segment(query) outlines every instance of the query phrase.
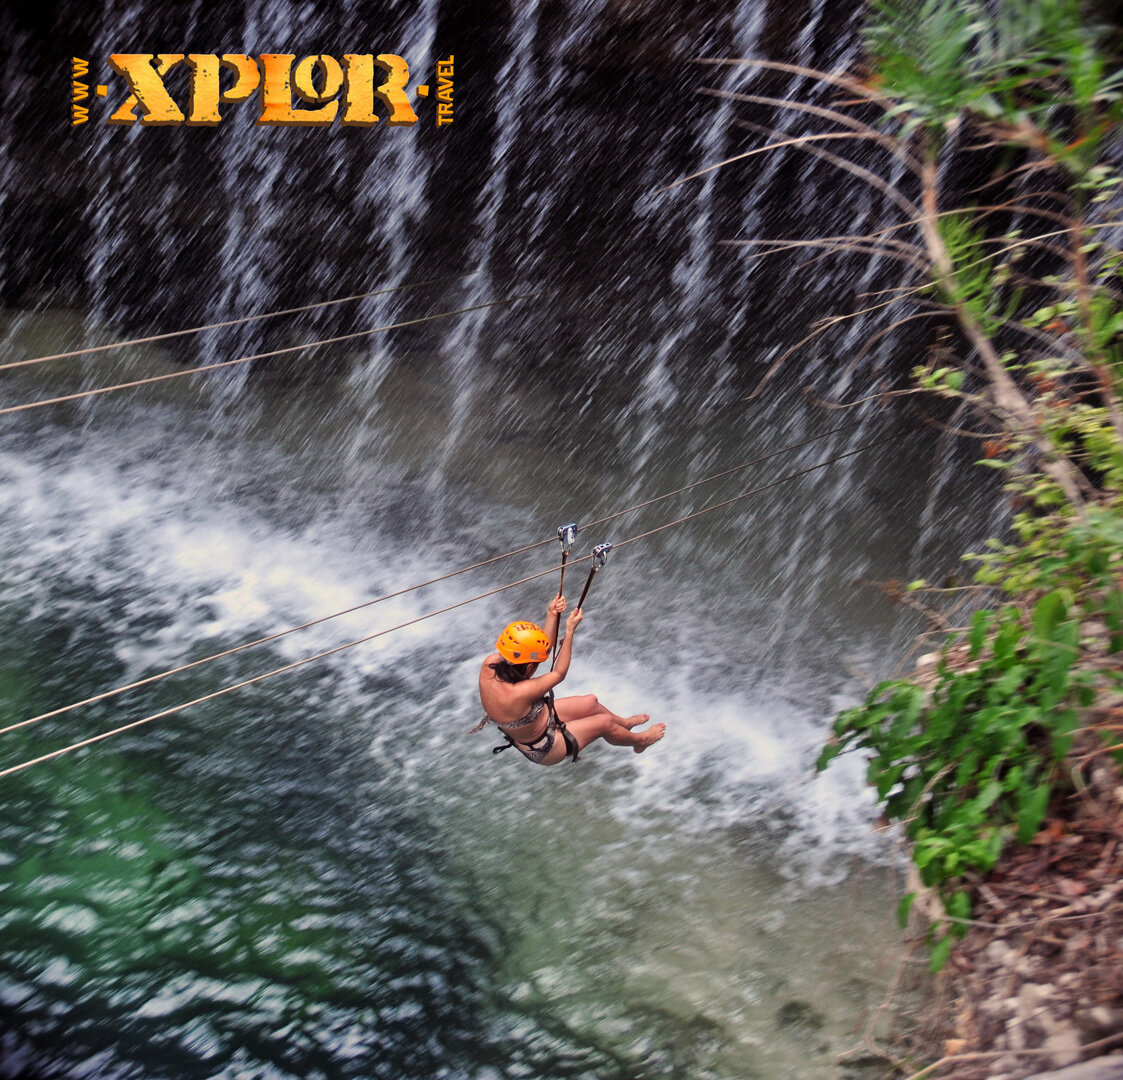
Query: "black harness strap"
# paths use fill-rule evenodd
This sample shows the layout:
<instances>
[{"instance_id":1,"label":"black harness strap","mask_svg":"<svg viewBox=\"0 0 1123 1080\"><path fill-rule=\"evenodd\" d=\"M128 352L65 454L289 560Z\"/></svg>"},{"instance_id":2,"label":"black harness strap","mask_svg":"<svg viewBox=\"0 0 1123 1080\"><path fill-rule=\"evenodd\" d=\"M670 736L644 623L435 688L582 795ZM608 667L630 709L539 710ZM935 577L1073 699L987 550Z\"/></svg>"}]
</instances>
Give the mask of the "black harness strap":
<instances>
[{"instance_id":1,"label":"black harness strap","mask_svg":"<svg viewBox=\"0 0 1123 1080\"><path fill-rule=\"evenodd\" d=\"M569 732L567 727L557 714L554 702L554 693L551 689L546 696L548 710L557 728L561 732L566 748L567 754L575 764L579 759L579 745L575 737Z\"/></svg>"},{"instance_id":2,"label":"black harness strap","mask_svg":"<svg viewBox=\"0 0 1123 1080\"><path fill-rule=\"evenodd\" d=\"M554 694L552 690L546 694L547 707L551 719L556 728L561 734L566 747L566 754L574 762L578 762L580 747L575 737L568 729L557 713L554 702ZM511 747L529 746L532 744L520 744L505 732L502 732L507 743L492 748L492 754L498 754Z\"/></svg>"}]
</instances>

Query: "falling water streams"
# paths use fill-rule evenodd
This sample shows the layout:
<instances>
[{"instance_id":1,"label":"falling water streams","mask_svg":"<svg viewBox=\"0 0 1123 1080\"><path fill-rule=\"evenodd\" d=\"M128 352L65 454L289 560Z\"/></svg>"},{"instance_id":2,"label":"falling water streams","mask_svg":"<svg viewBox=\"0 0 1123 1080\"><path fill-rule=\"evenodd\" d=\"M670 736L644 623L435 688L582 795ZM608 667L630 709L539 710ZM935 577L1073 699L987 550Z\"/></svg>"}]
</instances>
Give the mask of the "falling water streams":
<instances>
[{"instance_id":1,"label":"falling water streams","mask_svg":"<svg viewBox=\"0 0 1123 1080\"><path fill-rule=\"evenodd\" d=\"M386 4L377 26L353 3L328 19L294 0L229 8L203 31L201 8L152 24L153 49L400 51L421 69L455 52L458 68L456 124L438 132L428 111L414 130L262 130L237 109L214 131L94 127L57 138L17 109L4 127L5 224L3 361L472 270L473 276L324 311L0 375L3 405L542 290L529 300L228 375L198 376L3 418L0 443L0 726L369 599L591 520L856 418L820 409L801 387L829 383L870 332L855 325L803 352L763 396L749 398L767 367L819 317L878 283L866 262L764 263L722 239L835 231L873 221L887 208L804 155L765 159L660 193L667 183L741 149L737 108L694 87L740 88L753 76L732 68L687 76L689 57L761 53L783 38L793 57L827 66L854 55L854 7L809 2L785 38L780 7L765 2L672 6L530 2L472 18L435 1L416 10ZM667 739L643 756L597 744L577 763L539 770L475 734L477 667L510 617L541 618L554 577L502 593L5 779L0 797L0 1076L514 1078L824 1078L883 989L899 952L893 916L899 868L892 838L876 835L861 761L846 758L820 778L811 767L833 715L908 647L917 623L856 582L937 570L987 530L989 503L951 517L957 455L903 416L867 408L862 425L579 535L578 549L631 536L888 434L905 437L621 549L595 582L565 688L667 722ZM1 765L12 763L551 567L556 543L3 737ZM149 8L106 0L85 47L94 58L144 44ZM22 101L35 65L4 76L6 101ZM4 32L32 54L37 27L30 15ZM796 95L806 85L785 76L765 92Z\"/></svg>"}]
</instances>

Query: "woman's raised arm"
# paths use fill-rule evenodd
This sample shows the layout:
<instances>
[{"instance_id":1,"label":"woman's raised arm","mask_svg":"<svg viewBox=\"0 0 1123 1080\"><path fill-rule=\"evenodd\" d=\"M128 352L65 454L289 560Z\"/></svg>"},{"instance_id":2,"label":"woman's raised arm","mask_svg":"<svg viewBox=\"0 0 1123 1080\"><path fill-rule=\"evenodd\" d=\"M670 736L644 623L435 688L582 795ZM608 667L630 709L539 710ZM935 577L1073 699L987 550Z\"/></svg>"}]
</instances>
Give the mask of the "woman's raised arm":
<instances>
[{"instance_id":1,"label":"woman's raised arm","mask_svg":"<svg viewBox=\"0 0 1123 1080\"><path fill-rule=\"evenodd\" d=\"M560 594L550 600L547 609L547 613L543 629L549 640L551 650L553 650L557 639L557 633L560 614L566 610L567 604L565 597Z\"/></svg>"},{"instance_id":2,"label":"woman's raised arm","mask_svg":"<svg viewBox=\"0 0 1123 1080\"><path fill-rule=\"evenodd\" d=\"M572 657L574 632L584 616L581 609L576 609L567 616L565 637L559 650L554 670L526 681L526 685L534 689L536 698L542 696L561 682L567 674Z\"/></svg>"}]
</instances>

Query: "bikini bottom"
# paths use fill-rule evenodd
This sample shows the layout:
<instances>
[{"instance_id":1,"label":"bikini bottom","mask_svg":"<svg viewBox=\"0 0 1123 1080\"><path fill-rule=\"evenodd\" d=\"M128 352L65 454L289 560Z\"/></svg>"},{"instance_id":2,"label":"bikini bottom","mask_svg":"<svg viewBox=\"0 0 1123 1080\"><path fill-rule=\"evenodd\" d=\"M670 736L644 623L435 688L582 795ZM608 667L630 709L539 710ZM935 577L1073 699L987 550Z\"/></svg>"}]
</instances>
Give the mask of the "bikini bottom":
<instances>
[{"instance_id":1,"label":"bikini bottom","mask_svg":"<svg viewBox=\"0 0 1123 1080\"><path fill-rule=\"evenodd\" d=\"M532 743L526 744L518 742L505 733L506 743L492 749L494 755L514 746L531 762L541 764L551 751L554 745L557 732L560 731L565 742L567 755L575 762L578 760L579 746L575 737L571 734L563 721L557 716L556 711L551 708L545 732Z\"/></svg>"}]
</instances>

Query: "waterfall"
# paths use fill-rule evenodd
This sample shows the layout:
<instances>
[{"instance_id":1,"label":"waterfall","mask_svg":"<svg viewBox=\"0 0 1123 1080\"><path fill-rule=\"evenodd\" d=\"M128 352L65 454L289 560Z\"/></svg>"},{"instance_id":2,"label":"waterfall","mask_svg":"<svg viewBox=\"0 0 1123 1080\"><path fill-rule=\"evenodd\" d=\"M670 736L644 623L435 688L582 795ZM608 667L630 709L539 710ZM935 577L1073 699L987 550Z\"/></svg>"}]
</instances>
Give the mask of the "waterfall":
<instances>
[{"instance_id":1,"label":"waterfall","mask_svg":"<svg viewBox=\"0 0 1123 1080\"><path fill-rule=\"evenodd\" d=\"M840 414L825 410L802 389L866 393L874 374L908 372L900 338L873 350L865 366L846 372L872 329L852 323L796 352L762 394L760 379L816 322L882 285L892 268L848 255L804 265L805 253L762 258L728 241L872 230L888 211L884 199L800 153L755 155L681 184L675 182L764 143L746 121L798 135L804 120L699 89L780 97L814 94L806 80L694 59L779 56L831 68L856 58L859 5L575 0L478 5L347 2L331 9L294 1L164 8L140 0L105 0L57 39L50 11L7 10L3 36L22 51L2 72L0 324L5 360L384 289L397 292L295 315L0 375L4 404L190 367L528 294L518 302L236 369L237 375L188 376L75 404L5 416L0 430L0 726L461 568L861 419L823 439L720 480L584 530L575 553L622 541L758 487L757 495L614 551L597 577L563 692L594 692L613 709L668 723L668 735L641 757L597 745L577 765L538 769L493 755L476 721L479 664L510 617L541 619L555 576L412 621L549 568L557 548L539 548L0 738L4 763L26 758L377 632L410 623L377 640L225 695L13 777L0 796L0 923L12 944L0 964L0 1073L39 1069L63 1076L824 1077L892 960L893 849L872 830L862 761L845 761L817 780L810 768L831 716L885 670L917 627L853 580L896 576L931 554L951 558L950 529L935 529L954 489L955 456L926 431L767 488L785 477L907 426L872 404ZM455 56L455 122L439 128L433 102L411 92L418 123L392 128L269 128L255 123L254 102L226 104L215 129L104 124L121 86L104 59L112 52L401 54L412 78L436 87L436 63ZM63 70L59 47L91 60L91 81L112 82L82 126L43 113ZM878 150L855 150L870 168L886 167ZM186 79L169 76L169 92L185 101Z\"/></svg>"}]
</instances>

